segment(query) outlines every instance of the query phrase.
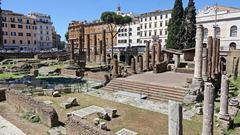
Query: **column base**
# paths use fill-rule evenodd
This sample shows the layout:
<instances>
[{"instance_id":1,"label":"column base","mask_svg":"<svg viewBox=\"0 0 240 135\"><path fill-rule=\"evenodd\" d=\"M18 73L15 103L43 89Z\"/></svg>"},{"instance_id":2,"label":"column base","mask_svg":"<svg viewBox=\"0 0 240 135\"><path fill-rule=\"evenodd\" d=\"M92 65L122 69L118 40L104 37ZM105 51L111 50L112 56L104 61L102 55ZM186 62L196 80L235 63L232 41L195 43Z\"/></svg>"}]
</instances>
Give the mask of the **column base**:
<instances>
[{"instance_id":1,"label":"column base","mask_svg":"<svg viewBox=\"0 0 240 135\"><path fill-rule=\"evenodd\" d=\"M226 121L230 121L231 119L230 115L228 114L221 114L221 111L218 115L218 119L225 120Z\"/></svg>"}]
</instances>

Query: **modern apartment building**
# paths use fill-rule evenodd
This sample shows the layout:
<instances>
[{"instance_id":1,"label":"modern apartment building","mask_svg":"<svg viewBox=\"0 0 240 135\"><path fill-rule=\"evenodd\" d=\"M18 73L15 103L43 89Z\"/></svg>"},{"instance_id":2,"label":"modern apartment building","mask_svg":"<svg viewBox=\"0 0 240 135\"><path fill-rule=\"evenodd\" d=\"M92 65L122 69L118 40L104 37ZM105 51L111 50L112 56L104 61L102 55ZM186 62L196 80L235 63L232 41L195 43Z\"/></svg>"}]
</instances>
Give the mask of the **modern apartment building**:
<instances>
[{"instance_id":1,"label":"modern apartment building","mask_svg":"<svg viewBox=\"0 0 240 135\"><path fill-rule=\"evenodd\" d=\"M167 27L168 28L169 19L171 18L171 10L157 10L157 11L145 13L140 15L140 40L141 38L140 42L141 44L147 42L145 41L149 41L152 43L153 40L160 40L160 41L163 47L164 45L165 47L168 33Z\"/></svg>"},{"instance_id":2,"label":"modern apartment building","mask_svg":"<svg viewBox=\"0 0 240 135\"><path fill-rule=\"evenodd\" d=\"M223 6L218 6L214 5L216 6L208 6L198 12L196 19L197 19L197 24L202 24L204 28L204 42L207 43L207 37L209 36L213 36L214 38L214 35L219 38L220 38L221 42L220 52L221 51L229 51L230 47L234 47L235 48L240 49L240 8L229 7ZM215 30L214 32L214 28L215 26Z\"/></svg>"},{"instance_id":3,"label":"modern apartment building","mask_svg":"<svg viewBox=\"0 0 240 135\"><path fill-rule=\"evenodd\" d=\"M24 14L15 13L12 11L7 10L3 10L2 13L2 18L3 41L3 45L4 49L9 50L16 50L20 51L27 50L33 51L37 50L37 27L36 22L33 18L23 15Z\"/></svg>"},{"instance_id":4,"label":"modern apartment building","mask_svg":"<svg viewBox=\"0 0 240 135\"><path fill-rule=\"evenodd\" d=\"M38 13L32 13L34 12L30 13L29 14L28 16L32 18L36 21L37 29L37 42L38 50L48 50L52 48L53 47L52 32L53 27L52 23L51 18L49 15Z\"/></svg>"}]
</instances>

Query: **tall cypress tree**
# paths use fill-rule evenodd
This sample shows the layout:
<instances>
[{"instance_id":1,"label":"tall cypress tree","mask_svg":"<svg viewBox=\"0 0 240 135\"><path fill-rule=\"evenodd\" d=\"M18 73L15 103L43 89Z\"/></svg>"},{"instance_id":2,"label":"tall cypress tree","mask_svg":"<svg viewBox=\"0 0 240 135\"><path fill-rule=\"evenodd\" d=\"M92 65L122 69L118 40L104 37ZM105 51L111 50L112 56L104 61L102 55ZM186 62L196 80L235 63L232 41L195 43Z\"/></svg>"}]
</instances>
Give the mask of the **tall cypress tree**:
<instances>
[{"instance_id":1,"label":"tall cypress tree","mask_svg":"<svg viewBox=\"0 0 240 135\"><path fill-rule=\"evenodd\" d=\"M184 12L182 0L175 0L174 9L173 7L172 13L172 17L169 22L168 31L167 48L178 49L182 49L182 42L184 30L183 24L184 20Z\"/></svg>"},{"instance_id":2,"label":"tall cypress tree","mask_svg":"<svg viewBox=\"0 0 240 135\"><path fill-rule=\"evenodd\" d=\"M195 42L196 30L196 9L194 0L189 0L188 6L186 7L185 12L185 39L184 37L185 43L184 48L190 48L195 47L195 44L196 40Z\"/></svg>"}]
</instances>

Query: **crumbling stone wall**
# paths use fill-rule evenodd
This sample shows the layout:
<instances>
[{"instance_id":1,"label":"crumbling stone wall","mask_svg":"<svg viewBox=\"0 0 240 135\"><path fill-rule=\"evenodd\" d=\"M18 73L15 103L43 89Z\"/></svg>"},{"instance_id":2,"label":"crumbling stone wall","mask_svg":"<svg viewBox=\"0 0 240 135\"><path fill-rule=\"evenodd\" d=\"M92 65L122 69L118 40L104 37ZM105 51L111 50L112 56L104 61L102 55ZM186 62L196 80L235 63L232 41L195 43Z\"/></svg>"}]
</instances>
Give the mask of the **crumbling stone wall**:
<instances>
[{"instance_id":1,"label":"crumbling stone wall","mask_svg":"<svg viewBox=\"0 0 240 135\"><path fill-rule=\"evenodd\" d=\"M165 72L169 69L167 69L168 61L164 61L160 63L159 63L154 66L154 68L153 72L156 73L160 73Z\"/></svg>"},{"instance_id":2,"label":"crumbling stone wall","mask_svg":"<svg viewBox=\"0 0 240 135\"><path fill-rule=\"evenodd\" d=\"M0 89L0 102L6 100L5 91L7 90L4 88L2 89Z\"/></svg>"},{"instance_id":3,"label":"crumbling stone wall","mask_svg":"<svg viewBox=\"0 0 240 135\"><path fill-rule=\"evenodd\" d=\"M67 121L66 125L67 135L115 135L111 132L110 132L102 130L99 128L93 125L91 125L86 121L78 117L73 115L74 116L70 116Z\"/></svg>"},{"instance_id":4,"label":"crumbling stone wall","mask_svg":"<svg viewBox=\"0 0 240 135\"><path fill-rule=\"evenodd\" d=\"M14 90L7 90L6 93L6 99L9 104L13 105L19 109L21 109L25 111L32 111L39 115L40 118L42 123L48 125L46 126L52 127L56 126L59 124L58 117L57 113L53 107L49 106L42 102L34 100L33 98L22 93L18 91Z\"/></svg>"}]
</instances>

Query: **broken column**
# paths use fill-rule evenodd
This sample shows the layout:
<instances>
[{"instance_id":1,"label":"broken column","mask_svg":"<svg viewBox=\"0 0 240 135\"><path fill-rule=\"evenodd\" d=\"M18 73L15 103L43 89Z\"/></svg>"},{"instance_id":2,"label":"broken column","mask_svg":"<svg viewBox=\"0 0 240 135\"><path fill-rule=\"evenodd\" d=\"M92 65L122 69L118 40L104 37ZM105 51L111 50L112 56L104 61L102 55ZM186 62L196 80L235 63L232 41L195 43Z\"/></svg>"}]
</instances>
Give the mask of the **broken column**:
<instances>
[{"instance_id":1,"label":"broken column","mask_svg":"<svg viewBox=\"0 0 240 135\"><path fill-rule=\"evenodd\" d=\"M139 60L138 64L139 72L143 72L143 57L141 56L139 56Z\"/></svg>"},{"instance_id":2,"label":"broken column","mask_svg":"<svg viewBox=\"0 0 240 135\"><path fill-rule=\"evenodd\" d=\"M70 52L71 50L70 56L70 60L72 60L73 62L74 58L74 40L71 40L71 45Z\"/></svg>"},{"instance_id":3,"label":"broken column","mask_svg":"<svg viewBox=\"0 0 240 135\"><path fill-rule=\"evenodd\" d=\"M148 40L146 44L145 57L145 68L148 72L149 70L149 49L150 43Z\"/></svg>"},{"instance_id":4,"label":"broken column","mask_svg":"<svg viewBox=\"0 0 240 135\"><path fill-rule=\"evenodd\" d=\"M102 61L102 40L100 40L99 43L99 63L103 62Z\"/></svg>"},{"instance_id":5,"label":"broken column","mask_svg":"<svg viewBox=\"0 0 240 135\"><path fill-rule=\"evenodd\" d=\"M160 42L158 42L157 47L157 63L160 63L161 61L161 46Z\"/></svg>"},{"instance_id":6,"label":"broken column","mask_svg":"<svg viewBox=\"0 0 240 135\"><path fill-rule=\"evenodd\" d=\"M94 34L94 49L93 47L94 51L93 49L94 53L93 54L94 58L94 62L96 62L97 52L97 36L98 35Z\"/></svg>"},{"instance_id":7,"label":"broken column","mask_svg":"<svg viewBox=\"0 0 240 135\"><path fill-rule=\"evenodd\" d=\"M152 45L152 55L151 53L152 59L152 69L155 65L155 45Z\"/></svg>"},{"instance_id":8,"label":"broken column","mask_svg":"<svg viewBox=\"0 0 240 135\"><path fill-rule=\"evenodd\" d=\"M112 61L113 69L112 68L112 73L113 77L118 77L118 60L114 58Z\"/></svg>"},{"instance_id":9,"label":"broken column","mask_svg":"<svg viewBox=\"0 0 240 135\"><path fill-rule=\"evenodd\" d=\"M204 82L207 82L208 80L208 50L206 46L203 47L202 60L202 75Z\"/></svg>"},{"instance_id":10,"label":"broken column","mask_svg":"<svg viewBox=\"0 0 240 135\"><path fill-rule=\"evenodd\" d=\"M203 43L203 27L202 25L198 25L197 28L196 42L195 53L195 65L194 72L193 85L194 87L201 88L202 82L202 57L203 45L202 47Z\"/></svg>"},{"instance_id":11,"label":"broken column","mask_svg":"<svg viewBox=\"0 0 240 135\"><path fill-rule=\"evenodd\" d=\"M216 38L213 38L213 42L212 53L212 71L211 75L212 73L212 78L215 78L216 64L216 58L217 46L217 42Z\"/></svg>"},{"instance_id":12,"label":"broken column","mask_svg":"<svg viewBox=\"0 0 240 135\"><path fill-rule=\"evenodd\" d=\"M133 75L134 74L136 74L136 63L135 58L132 58L131 61L131 66Z\"/></svg>"},{"instance_id":13,"label":"broken column","mask_svg":"<svg viewBox=\"0 0 240 135\"><path fill-rule=\"evenodd\" d=\"M88 33L87 38L87 61L90 62L90 35Z\"/></svg>"},{"instance_id":14,"label":"broken column","mask_svg":"<svg viewBox=\"0 0 240 135\"><path fill-rule=\"evenodd\" d=\"M222 75L221 84L221 93L220 104L220 108L219 117L220 119L229 120L228 107L228 102L229 86L229 77L228 79L227 75Z\"/></svg>"},{"instance_id":15,"label":"broken column","mask_svg":"<svg viewBox=\"0 0 240 135\"><path fill-rule=\"evenodd\" d=\"M105 65L106 63L106 30L103 30L102 43L103 43L102 54L102 61Z\"/></svg>"},{"instance_id":16,"label":"broken column","mask_svg":"<svg viewBox=\"0 0 240 135\"><path fill-rule=\"evenodd\" d=\"M174 101L169 101L168 104L168 132L169 130L168 134L171 135L181 135L183 134L182 123L182 106L181 104Z\"/></svg>"},{"instance_id":17,"label":"broken column","mask_svg":"<svg viewBox=\"0 0 240 135\"><path fill-rule=\"evenodd\" d=\"M175 68L178 68L180 65L180 55L176 54L174 54L174 62Z\"/></svg>"},{"instance_id":18,"label":"broken column","mask_svg":"<svg viewBox=\"0 0 240 135\"><path fill-rule=\"evenodd\" d=\"M214 117L214 89L215 89L212 83L207 82L205 83L204 94L204 98L203 115L203 124L202 135L213 135L213 131Z\"/></svg>"},{"instance_id":19,"label":"broken column","mask_svg":"<svg viewBox=\"0 0 240 135\"><path fill-rule=\"evenodd\" d=\"M212 76L212 58L213 44L213 40L212 36L209 36L208 39L208 77L211 78Z\"/></svg>"}]
</instances>

